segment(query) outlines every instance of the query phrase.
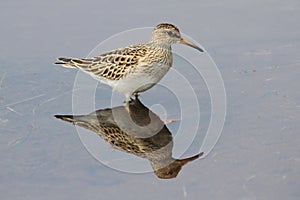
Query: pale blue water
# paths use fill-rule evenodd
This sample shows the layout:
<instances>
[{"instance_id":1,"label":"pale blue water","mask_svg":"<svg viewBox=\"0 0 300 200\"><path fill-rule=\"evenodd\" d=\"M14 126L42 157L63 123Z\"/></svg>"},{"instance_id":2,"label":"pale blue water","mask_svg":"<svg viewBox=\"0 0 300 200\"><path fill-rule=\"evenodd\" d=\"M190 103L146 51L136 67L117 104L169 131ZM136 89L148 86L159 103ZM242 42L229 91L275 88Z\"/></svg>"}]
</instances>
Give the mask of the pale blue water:
<instances>
[{"instance_id":1,"label":"pale blue water","mask_svg":"<svg viewBox=\"0 0 300 200\"><path fill-rule=\"evenodd\" d=\"M238 1L182 2L164 1L144 3L137 1L122 2L96 1L87 3L83 1L54 1L44 2L31 0L22 2L18 1L2 2L0 10L1 35L0 44L0 199L100 199L133 199L165 199L166 195L172 199L298 199L300 195L299 189L300 153L299 143L300 97L299 87L300 65L299 55L300 39L300 29L298 25L300 6L299 1ZM198 159L185 166L175 180L159 180L153 173L133 174L119 172L102 165L89 154L81 143L73 125L54 119L54 114L72 114L72 90L77 71L64 69L52 64L59 56L85 57L98 43L119 32L133 28L153 26L164 21L175 23L184 32L203 45L216 62L223 77L227 94L227 113L226 122L220 140L210 154L204 159ZM150 107L156 102L165 105L172 118L176 118L178 114L178 107L171 97L160 88L156 87L142 95L141 100ZM201 131L205 132L208 126L210 105L209 96L203 80L199 80L200 105L202 109L201 116ZM107 108L110 88L100 85L97 91L97 108ZM184 156L190 156L198 152L203 135L199 134L191 147ZM167 125L171 130L177 131L179 122ZM185 64L175 58L175 67L180 67ZM172 103L167 103L168 97Z\"/></svg>"}]
</instances>

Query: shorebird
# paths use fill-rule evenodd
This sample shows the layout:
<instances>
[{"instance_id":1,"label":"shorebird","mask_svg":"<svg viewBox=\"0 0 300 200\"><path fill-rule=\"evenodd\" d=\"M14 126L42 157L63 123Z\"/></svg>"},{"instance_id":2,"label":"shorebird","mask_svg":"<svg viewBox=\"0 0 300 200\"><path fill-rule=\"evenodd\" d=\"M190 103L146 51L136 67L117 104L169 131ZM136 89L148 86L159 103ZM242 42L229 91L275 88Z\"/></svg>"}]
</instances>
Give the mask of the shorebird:
<instances>
[{"instance_id":1,"label":"shorebird","mask_svg":"<svg viewBox=\"0 0 300 200\"><path fill-rule=\"evenodd\" d=\"M68 68L77 68L89 74L95 79L112 87L113 91L117 91L125 96L125 102L128 102L133 94L138 94L147 90L154 86L158 82L159 82L168 71L172 65L173 60L172 55L171 45L177 43L185 44L203 52L202 49L187 39L181 36L179 29L174 25L166 23L161 23L156 26L153 31L150 40L147 42L129 46L124 48L119 48L92 58L68 58L60 57L56 63Z\"/></svg>"},{"instance_id":2,"label":"shorebird","mask_svg":"<svg viewBox=\"0 0 300 200\"><path fill-rule=\"evenodd\" d=\"M172 157L173 141L172 135L171 133L161 119L154 113L146 107L137 98L128 103L130 112L127 112L126 106L119 106L112 108L98 110L87 115L79 115L75 116L71 115L55 115L55 117L82 127L92 131L111 144L115 148L135 155L142 158L148 159L157 177L166 179L175 178L182 168L182 166L194 160L203 155L203 152L188 158L180 159L176 159Z\"/></svg>"}]
</instances>

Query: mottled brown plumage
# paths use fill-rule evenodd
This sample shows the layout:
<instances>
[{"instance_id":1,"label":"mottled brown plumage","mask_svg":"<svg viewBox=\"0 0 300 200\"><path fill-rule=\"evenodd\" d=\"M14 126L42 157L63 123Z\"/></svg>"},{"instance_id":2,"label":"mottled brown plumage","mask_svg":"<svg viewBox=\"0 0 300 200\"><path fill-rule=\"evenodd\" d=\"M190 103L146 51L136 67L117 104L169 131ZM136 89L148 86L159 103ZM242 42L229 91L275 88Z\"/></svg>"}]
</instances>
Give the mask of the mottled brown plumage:
<instances>
[{"instance_id":1,"label":"mottled brown plumage","mask_svg":"<svg viewBox=\"0 0 300 200\"><path fill-rule=\"evenodd\" d=\"M95 78L100 78L98 77L105 78L111 80L118 80L122 78L127 73L138 65L147 52L151 50L150 48L146 48L145 44L138 44L140 45L130 46L125 48L114 50L110 52L103 54L93 58L87 58L83 59L77 58L58 58L59 61L55 64L60 64L66 67L73 68L78 68L84 71L92 74Z\"/></svg>"}]
</instances>

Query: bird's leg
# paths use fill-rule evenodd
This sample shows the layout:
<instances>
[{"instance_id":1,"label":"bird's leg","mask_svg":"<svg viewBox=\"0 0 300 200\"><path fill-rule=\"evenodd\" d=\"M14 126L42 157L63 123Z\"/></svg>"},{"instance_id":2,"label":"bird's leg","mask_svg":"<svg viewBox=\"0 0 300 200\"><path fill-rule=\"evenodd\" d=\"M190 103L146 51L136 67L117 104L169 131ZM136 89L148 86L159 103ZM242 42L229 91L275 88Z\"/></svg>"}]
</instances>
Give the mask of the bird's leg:
<instances>
[{"instance_id":1,"label":"bird's leg","mask_svg":"<svg viewBox=\"0 0 300 200\"><path fill-rule=\"evenodd\" d=\"M137 92L135 93L134 94L134 95L137 100L140 94Z\"/></svg>"},{"instance_id":2,"label":"bird's leg","mask_svg":"<svg viewBox=\"0 0 300 200\"><path fill-rule=\"evenodd\" d=\"M125 106L124 106L127 112L130 113L129 102L125 102Z\"/></svg>"},{"instance_id":3,"label":"bird's leg","mask_svg":"<svg viewBox=\"0 0 300 200\"><path fill-rule=\"evenodd\" d=\"M125 97L125 101L124 102L125 104L129 104L131 100L132 100L130 95L126 94Z\"/></svg>"},{"instance_id":4,"label":"bird's leg","mask_svg":"<svg viewBox=\"0 0 300 200\"><path fill-rule=\"evenodd\" d=\"M134 100L131 95L126 94L125 97L125 101L124 103L126 103L126 102L129 103L133 102ZM135 92L134 94L135 98L137 98L137 94Z\"/></svg>"},{"instance_id":5,"label":"bird's leg","mask_svg":"<svg viewBox=\"0 0 300 200\"><path fill-rule=\"evenodd\" d=\"M125 103L124 101L125 105L125 109L126 109L128 113L130 112L129 105L132 100L131 96L127 94L125 96Z\"/></svg>"}]
</instances>

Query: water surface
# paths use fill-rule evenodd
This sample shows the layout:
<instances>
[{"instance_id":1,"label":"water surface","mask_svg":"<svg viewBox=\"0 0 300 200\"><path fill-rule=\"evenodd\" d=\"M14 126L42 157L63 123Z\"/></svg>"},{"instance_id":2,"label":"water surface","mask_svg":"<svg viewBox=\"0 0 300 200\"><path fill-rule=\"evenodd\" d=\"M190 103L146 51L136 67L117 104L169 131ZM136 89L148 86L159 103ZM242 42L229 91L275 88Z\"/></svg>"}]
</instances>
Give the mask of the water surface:
<instances>
[{"instance_id":1,"label":"water surface","mask_svg":"<svg viewBox=\"0 0 300 200\"><path fill-rule=\"evenodd\" d=\"M43 2L31 0L26 2L14 1L3 2L0 11L1 32L0 79L0 195L2 199L84 199L88 198L125 199L139 198L148 199L164 199L167 194L169 198L180 199L225 199L296 199L300 196L299 189L300 150L298 133L300 116L299 63L300 30L298 25L300 5L298 1L256 1L242 2L233 0L227 2L211 1L206 3L195 1L176 3L171 1L142 3L135 1L124 2L96 1L86 3L82 1L59 1ZM106 167L91 156L82 144L73 125L54 119L54 114L72 114L72 90L77 71L64 69L52 64L60 56L85 57L100 42L114 34L131 28L152 26L165 21L174 23L184 32L203 45L216 62L223 77L227 94L227 111L226 123L219 141L211 153L203 159L197 159L185 166L176 179L164 180L160 179L153 173L138 174L124 173ZM180 118L176 101L166 102L173 97L159 86L141 95L142 102L149 107L154 104L160 103L166 107L170 118ZM210 115L209 93L201 79L198 88L201 99L202 113L200 134L191 147L182 157L187 157L199 153L199 146L202 140L201 131L205 132ZM107 101L110 89L100 84L96 94L96 109L111 107ZM172 133L178 129L179 121L168 125ZM174 67L182 67L184 63L175 58ZM180 146L180 142L175 140L174 149ZM174 49L185 48L177 45ZM174 157L178 156L175 149Z\"/></svg>"}]
</instances>

